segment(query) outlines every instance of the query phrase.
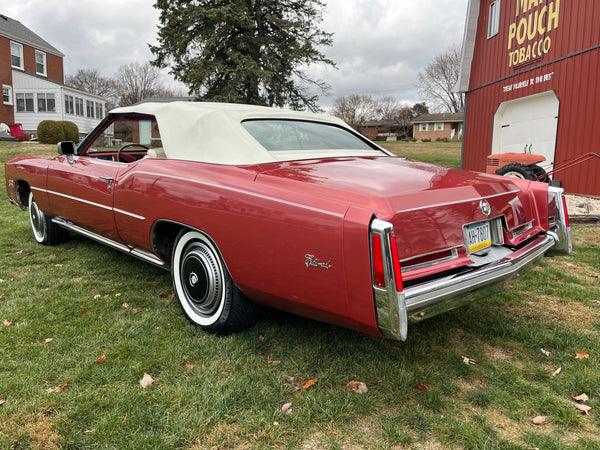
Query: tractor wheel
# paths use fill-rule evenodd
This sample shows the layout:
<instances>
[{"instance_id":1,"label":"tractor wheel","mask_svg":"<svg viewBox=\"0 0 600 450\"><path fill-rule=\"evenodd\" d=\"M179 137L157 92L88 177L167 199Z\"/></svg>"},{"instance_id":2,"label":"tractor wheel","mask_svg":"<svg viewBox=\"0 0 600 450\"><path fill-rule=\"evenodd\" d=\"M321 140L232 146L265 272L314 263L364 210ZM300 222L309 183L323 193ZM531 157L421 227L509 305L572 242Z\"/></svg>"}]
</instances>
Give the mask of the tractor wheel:
<instances>
[{"instance_id":1,"label":"tractor wheel","mask_svg":"<svg viewBox=\"0 0 600 450\"><path fill-rule=\"evenodd\" d=\"M528 166L522 164L516 163L512 163L504 166L497 170L495 174L502 175L508 177L518 178L528 180L536 181L537 178L533 170Z\"/></svg>"},{"instance_id":2,"label":"tractor wheel","mask_svg":"<svg viewBox=\"0 0 600 450\"><path fill-rule=\"evenodd\" d=\"M543 168L539 166L534 164L535 165L530 165L529 167L534 173L538 181L546 183L550 183L551 180L549 176L546 175L545 176L546 172Z\"/></svg>"}]
</instances>

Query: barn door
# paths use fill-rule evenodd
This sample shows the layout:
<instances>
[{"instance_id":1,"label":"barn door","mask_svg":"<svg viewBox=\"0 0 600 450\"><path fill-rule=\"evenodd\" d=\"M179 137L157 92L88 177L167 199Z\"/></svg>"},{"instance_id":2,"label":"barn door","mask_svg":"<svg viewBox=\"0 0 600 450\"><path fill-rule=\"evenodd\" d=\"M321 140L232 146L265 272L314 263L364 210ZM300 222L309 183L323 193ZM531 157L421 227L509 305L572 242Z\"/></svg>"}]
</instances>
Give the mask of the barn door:
<instances>
[{"instance_id":1,"label":"barn door","mask_svg":"<svg viewBox=\"0 0 600 450\"><path fill-rule=\"evenodd\" d=\"M492 154L505 153L527 153L543 155L547 160L541 166L549 171L554 162L559 108L559 101L553 91L530 96L515 100L501 103L494 117L494 133L492 143Z\"/></svg>"}]
</instances>

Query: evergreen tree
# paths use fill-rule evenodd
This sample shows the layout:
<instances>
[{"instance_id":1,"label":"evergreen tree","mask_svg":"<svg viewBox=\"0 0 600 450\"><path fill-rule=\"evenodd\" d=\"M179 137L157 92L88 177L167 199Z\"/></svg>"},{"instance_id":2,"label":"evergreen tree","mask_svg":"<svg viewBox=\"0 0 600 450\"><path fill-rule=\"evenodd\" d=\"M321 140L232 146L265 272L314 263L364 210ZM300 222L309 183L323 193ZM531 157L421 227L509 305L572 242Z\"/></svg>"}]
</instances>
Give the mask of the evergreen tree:
<instances>
[{"instance_id":1,"label":"evergreen tree","mask_svg":"<svg viewBox=\"0 0 600 450\"><path fill-rule=\"evenodd\" d=\"M152 63L159 67L170 67L174 77L187 85L191 92L203 100L264 105L316 110L318 96L309 94L308 86L316 87L323 93L328 87L323 81L309 79L304 70L312 63L335 64L318 49L332 44L332 34L321 31L316 25L322 20L323 1L317 0L157 0L154 6L160 11L160 21L158 29L158 45L150 46L155 58Z\"/></svg>"}]
</instances>

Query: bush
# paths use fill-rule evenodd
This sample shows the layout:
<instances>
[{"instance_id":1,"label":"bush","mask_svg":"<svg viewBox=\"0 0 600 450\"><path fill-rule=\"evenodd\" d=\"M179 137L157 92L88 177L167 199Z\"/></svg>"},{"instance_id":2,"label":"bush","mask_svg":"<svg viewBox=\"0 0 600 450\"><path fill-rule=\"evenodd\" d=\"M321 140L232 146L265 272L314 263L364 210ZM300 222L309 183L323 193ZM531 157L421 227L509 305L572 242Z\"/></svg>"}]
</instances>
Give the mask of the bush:
<instances>
[{"instance_id":1,"label":"bush","mask_svg":"<svg viewBox=\"0 0 600 450\"><path fill-rule=\"evenodd\" d=\"M49 120L45 120L40 122L37 128L38 141L43 144L56 144L61 141L65 140L63 128L59 122Z\"/></svg>"},{"instance_id":2,"label":"bush","mask_svg":"<svg viewBox=\"0 0 600 450\"><path fill-rule=\"evenodd\" d=\"M64 140L78 142L79 140L79 132L78 128L76 124L70 121L62 121L58 123L61 123L64 134Z\"/></svg>"},{"instance_id":3,"label":"bush","mask_svg":"<svg viewBox=\"0 0 600 450\"><path fill-rule=\"evenodd\" d=\"M37 129L38 141L44 144L56 144L61 141L73 141L77 142L79 139L79 131L77 126L75 123L68 121L57 121L45 120L40 122Z\"/></svg>"}]
</instances>

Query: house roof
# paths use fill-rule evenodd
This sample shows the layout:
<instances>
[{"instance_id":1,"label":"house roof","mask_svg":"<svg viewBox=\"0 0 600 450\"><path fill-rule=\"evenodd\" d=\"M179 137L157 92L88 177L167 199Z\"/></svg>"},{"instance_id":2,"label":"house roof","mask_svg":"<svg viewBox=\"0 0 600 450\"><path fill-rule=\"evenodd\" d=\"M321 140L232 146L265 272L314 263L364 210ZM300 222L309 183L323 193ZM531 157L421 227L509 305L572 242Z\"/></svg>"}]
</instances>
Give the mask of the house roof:
<instances>
[{"instance_id":1,"label":"house roof","mask_svg":"<svg viewBox=\"0 0 600 450\"><path fill-rule=\"evenodd\" d=\"M443 122L447 123L452 122L464 122L464 113L460 112L461 113L450 113L428 114L424 114L419 116L414 119L411 123L424 123Z\"/></svg>"},{"instance_id":2,"label":"house roof","mask_svg":"<svg viewBox=\"0 0 600 450\"><path fill-rule=\"evenodd\" d=\"M78 93L101 100L105 102L107 101L104 97L87 92L73 87L61 82L45 77L35 74L23 72L19 71L17 75L12 75L18 77L36 79L38 83L40 82L46 85L55 85L60 87L64 90L76 94Z\"/></svg>"},{"instance_id":3,"label":"house roof","mask_svg":"<svg viewBox=\"0 0 600 450\"><path fill-rule=\"evenodd\" d=\"M62 57L66 56L46 41L18 21L1 14L0 15L0 35L4 36L19 43L28 45L37 49Z\"/></svg>"}]
</instances>

